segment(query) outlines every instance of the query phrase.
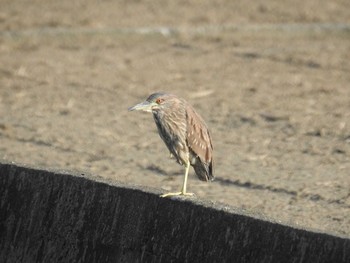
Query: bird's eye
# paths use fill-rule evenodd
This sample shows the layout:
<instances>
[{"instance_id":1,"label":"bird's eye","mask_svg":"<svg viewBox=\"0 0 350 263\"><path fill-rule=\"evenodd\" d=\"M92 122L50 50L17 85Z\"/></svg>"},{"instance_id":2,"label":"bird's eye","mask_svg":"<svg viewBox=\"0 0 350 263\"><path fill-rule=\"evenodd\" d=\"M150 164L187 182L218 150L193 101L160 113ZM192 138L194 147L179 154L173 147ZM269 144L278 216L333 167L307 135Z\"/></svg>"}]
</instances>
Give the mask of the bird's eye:
<instances>
[{"instance_id":1,"label":"bird's eye","mask_svg":"<svg viewBox=\"0 0 350 263\"><path fill-rule=\"evenodd\" d=\"M159 104L163 102L163 99L159 98L157 98L156 101L157 104Z\"/></svg>"}]
</instances>

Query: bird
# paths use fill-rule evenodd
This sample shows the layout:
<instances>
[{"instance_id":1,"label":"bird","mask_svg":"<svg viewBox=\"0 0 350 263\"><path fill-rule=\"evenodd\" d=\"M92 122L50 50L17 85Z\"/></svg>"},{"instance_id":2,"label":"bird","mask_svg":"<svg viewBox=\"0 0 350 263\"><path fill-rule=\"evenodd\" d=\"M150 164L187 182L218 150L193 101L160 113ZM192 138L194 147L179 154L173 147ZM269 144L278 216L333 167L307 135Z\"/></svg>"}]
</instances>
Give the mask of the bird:
<instances>
[{"instance_id":1,"label":"bird","mask_svg":"<svg viewBox=\"0 0 350 263\"><path fill-rule=\"evenodd\" d=\"M133 106L128 109L130 111L142 111L152 113L159 134L170 152L171 156L175 157L178 164L185 166L185 172L182 187L179 192L172 192L160 195L161 197L182 196L195 195L192 193L187 192L187 182L190 166L192 166L199 179L203 181L211 181L214 179L213 170L213 147L210 132L204 120L186 100L170 93L157 92L152 94L144 101Z\"/></svg>"}]
</instances>

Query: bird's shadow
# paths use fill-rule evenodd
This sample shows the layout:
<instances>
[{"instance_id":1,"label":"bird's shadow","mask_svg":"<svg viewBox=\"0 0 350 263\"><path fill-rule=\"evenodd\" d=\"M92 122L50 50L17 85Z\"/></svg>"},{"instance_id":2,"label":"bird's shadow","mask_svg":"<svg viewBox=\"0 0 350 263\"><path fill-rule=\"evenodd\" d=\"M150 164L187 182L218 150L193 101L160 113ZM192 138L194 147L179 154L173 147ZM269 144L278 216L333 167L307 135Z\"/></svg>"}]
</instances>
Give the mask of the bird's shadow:
<instances>
[{"instance_id":1,"label":"bird's shadow","mask_svg":"<svg viewBox=\"0 0 350 263\"><path fill-rule=\"evenodd\" d=\"M170 173L167 171L154 164L151 164L145 167L143 167L139 166L143 169L147 168L146 169L155 173L158 175L163 176L179 176L183 175L183 172L177 171L179 172L172 172Z\"/></svg>"},{"instance_id":2,"label":"bird's shadow","mask_svg":"<svg viewBox=\"0 0 350 263\"><path fill-rule=\"evenodd\" d=\"M238 179L237 180L233 180L225 178L216 177L214 181L220 184L227 186L235 186L249 189L260 190L266 190L277 193L282 193L294 196L298 195L296 191L294 191L282 188L278 188L268 185L258 184L251 182L247 181L243 182Z\"/></svg>"}]
</instances>

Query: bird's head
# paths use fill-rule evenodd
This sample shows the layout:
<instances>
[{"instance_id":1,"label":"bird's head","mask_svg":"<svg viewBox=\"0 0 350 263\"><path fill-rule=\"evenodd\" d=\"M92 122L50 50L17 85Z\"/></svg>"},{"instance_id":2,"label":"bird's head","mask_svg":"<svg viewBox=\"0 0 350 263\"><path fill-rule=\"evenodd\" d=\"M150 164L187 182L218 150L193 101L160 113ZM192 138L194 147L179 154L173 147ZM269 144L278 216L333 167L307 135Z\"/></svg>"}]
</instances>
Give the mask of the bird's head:
<instances>
[{"instance_id":1,"label":"bird's head","mask_svg":"<svg viewBox=\"0 0 350 263\"><path fill-rule=\"evenodd\" d=\"M173 95L164 93L154 93L149 96L146 100L128 109L130 111L139 111L152 112L161 110L168 106L174 98L177 98Z\"/></svg>"}]
</instances>

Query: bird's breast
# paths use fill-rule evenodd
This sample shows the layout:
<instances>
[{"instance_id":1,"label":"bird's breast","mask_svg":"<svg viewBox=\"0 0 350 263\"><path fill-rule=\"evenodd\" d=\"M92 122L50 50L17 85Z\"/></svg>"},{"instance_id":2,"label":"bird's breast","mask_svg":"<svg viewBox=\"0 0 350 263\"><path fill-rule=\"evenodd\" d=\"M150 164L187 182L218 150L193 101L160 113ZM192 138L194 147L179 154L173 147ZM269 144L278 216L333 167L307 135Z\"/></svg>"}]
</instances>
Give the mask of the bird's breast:
<instances>
[{"instance_id":1,"label":"bird's breast","mask_svg":"<svg viewBox=\"0 0 350 263\"><path fill-rule=\"evenodd\" d=\"M157 114L153 114L156 125L160 136L164 142L171 153L175 156L177 160L180 164L188 161L188 149L186 141L186 126L178 120L173 116L169 115L165 116L158 112Z\"/></svg>"}]
</instances>

